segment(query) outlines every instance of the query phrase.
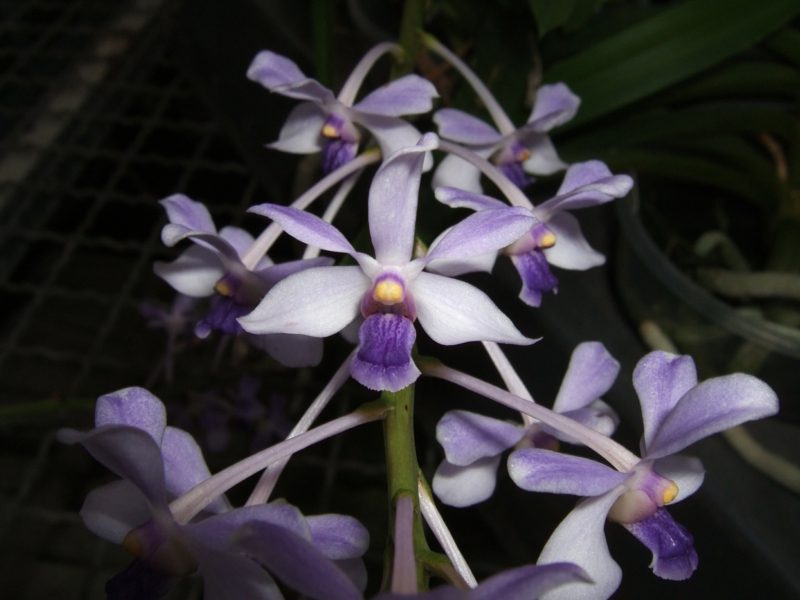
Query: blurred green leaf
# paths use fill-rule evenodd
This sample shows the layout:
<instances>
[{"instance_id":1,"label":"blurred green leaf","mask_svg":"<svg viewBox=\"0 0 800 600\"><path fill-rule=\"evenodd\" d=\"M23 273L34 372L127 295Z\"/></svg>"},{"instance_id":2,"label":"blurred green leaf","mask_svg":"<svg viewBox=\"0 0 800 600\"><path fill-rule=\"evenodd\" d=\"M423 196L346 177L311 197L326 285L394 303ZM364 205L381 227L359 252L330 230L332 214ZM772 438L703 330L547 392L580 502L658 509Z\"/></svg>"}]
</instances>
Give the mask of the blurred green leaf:
<instances>
[{"instance_id":1,"label":"blurred green leaf","mask_svg":"<svg viewBox=\"0 0 800 600\"><path fill-rule=\"evenodd\" d=\"M564 129L584 123L654 93L691 76L750 46L800 13L800 3L796 0L770 0L766 2L754 2L750 0L691 0L683 3L620 32L571 58L558 63L546 73L546 81L565 81L583 100L581 111Z\"/></svg>"},{"instance_id":2,"label":"blurred green leaf","mask_svg":"<svg viewBox=\"0 0 800 600\"><path fill-rule=\"evenodd\" d=\"M766 40L766 44L769 49L794 63L795 65L800 66L800 31L795 28L787 28L778 32Z\"/></svg>"},{"instance_id":3,"label":"blurred green leaf","mask_svg":"<svg viewBox=\"0 0 800 600\"><path fill-rule=\"evenodd\" d=\"M576 0L529 0L530 7L536 21L539 38L543 37L549 32L564 25L570 18L575 8Z\"/></svg>"},{"instance_id":4,"label":"blurred green leaf","mask_svg":"<svg viewBox=\"0 0 800 600\"><path fill-rule=\"evenodd\" d=\"M665 100L670 102L712 97L729 98L733 96L758 96L779 95L796 99L800 96L800 70L777 61L760 60L742 60L724 65L676 89L669 91Z\"/></svg>"}]
</instances>

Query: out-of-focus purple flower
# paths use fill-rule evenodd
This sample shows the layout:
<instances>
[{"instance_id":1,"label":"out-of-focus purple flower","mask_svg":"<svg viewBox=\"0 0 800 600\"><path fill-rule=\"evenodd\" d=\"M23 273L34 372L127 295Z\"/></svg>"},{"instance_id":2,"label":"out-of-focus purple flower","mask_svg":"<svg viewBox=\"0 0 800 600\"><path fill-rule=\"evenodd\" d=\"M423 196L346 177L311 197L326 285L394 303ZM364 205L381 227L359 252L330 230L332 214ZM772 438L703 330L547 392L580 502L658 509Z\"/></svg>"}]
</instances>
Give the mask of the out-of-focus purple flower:
<instances>
[{"instance_id":1,"label":"out-of-focus purple flower","mask_svg":"<svg viewBox=\"0 0 800 600\"><path fill-rule=\"evenodd\" d=\"M763 418L777 413L778 402L774 392L761 380L744 373L713 378L698 384L695 366L690 356L678 356L662 352L651 352L639 362L634 372L633 381L641 404L644 426L641 460L622 473L594 460L533 448L515 450L508 459L509 474L518 486L530 491L572 494L585 497L557 528L545 546L537 562L541 564L568 561L581 566L595 582L596 587L570 585L548 594L547 599L579 600L609 597L620 584L621 570L609 553L604 534L604 525L607 517L622 524L653 552L652 570L664 579L681 580L690 577L698 563L692 536L670 516L664 506L684 499L696 491L702 483L704 472L699 460L674 454L700 439L750 420Z\"/></svg>"},{"instance_id":2,"label":"out-of-focus purple flower","mask_svg":"<svg viewBox=\"0 0 800 600\"><path fill-rule=\"evenodd\" d=\"M196 325L195 334L204 338L213 330L232 335L243 333L236 319L252 310L272 286L286 276L304 269L330 264L330 258L318 258L275 264L266 256L251 269L241 261L254 240L248 232L236 227L225 227L218 231L205 205L178 193L161 201L170 222L162 229L162 240L166 246L173 246L187 238L194 244L171 263L155 262L154 272L182 294L195 298L211 297L211 310ZM246 336L250 342L286 366L296 367L314 365L321 359L322 341L308 336L274 334L268 335Z\"/></svg>"},{"instance_id":3,"label":"out-of-focus purple flower","mask_svg":"<svg viewBox=\"0 0 800 600\"><path fill-rule=\"evenodd\" d=\"M351 365L353 377L370 389L398 391L416 380L420 373L410 356L416 335L413 323L417 320L434 341L446 345L482 340L519 344L532 344L482 291L464 282L423 271L429 261L492 252L516 239L533 225L534 219L527 210L504 206L499 209L480 211L451 228L430 248L426 256L412 260L419 184L424 155L436 148L438 137L427 133L416 146L403 149L385 161L376 174L369 191L369 227L376 258L356 251L341 232L313 215L287 207L266 204L250 209L277 221L287 233L306 243L328 251L344 253L353 257L359 266L337 266L308 269L285 279L276 285L252 313L240 319L242 328L253 333L294 333L323 337L340 331L360 315L364 320L359 330L359 350Z\"/></svg>"},{"instance_id":4,"label":"out-of-focus purple flower","mask_svg":"<svg viewBox=\"0 0 800 600\"><path fill-rule=\"evenodd\" d=\"M123 546L136 557L132 566L110 581L107 590L110 598L158 597L167 591L170 579L199 571L204 581L204 597L209 599L248 598L283 599L274 579L234 539L244 528L257 527L268 536L263 542L291 552L293 561L257 557L258 562L284 583L316 599L356 600L360 595L348 572L360 573L351 565L366 551L368 532L353 518L333 514L304 518L298 509L288 504L269 504L233 509L223 495L211 501L200 515L188 522L172 515L168 503L211 476L198 446L188 432L166 425L166 410L158 398L141 388L128 388L98 398L95 414L95 428L87 432L63 429L58 438L64 443L81 443L89 453L122 479L93 490L85 500L80 516L92 533ZM312 573L315 584L304 585L302 579ZM331 586L325 595L317 592L320 585Z\"/></svg>"},{"instance_id":5,"label":"out-of-focus purple flower","mask_svg":"<svg viewBox=\"0 0 800 600\"><path fill-rule=\"evenodd\" d=\"M626 195L634 183L628 175L613 175L604 163L595 160L570 165L556 196L536 206L528 203L526 207L537 220L533 227L501 252L509 256L519 273L523 284L520 297L526 304L536 307L540 305L543 293L557 290L557 280L551 271L549 265L572 270L584 270L605 263L605 257L593 249L583 235L578 220L567 211L603 204ZM464 207L478 211L498 208L506 204L494 198L451 187L436 188L436 198L451 207ZM493 263L490 255L471 262L462 260L456 263L441 262L432 264L432 269L447 274L457 274L469 271L490 269Z\"/></svg>"},{"instance_id":6,"label":"out-of-focus purple flower","mask_svg":"<svg viewBox=\"0 0 800 600\"><path fill-rule=\"evenodd\" d=\"M150 302L142 302L139 306L139 312L146 320L147 328L164 329L168 336L173 339L191 330L196 319L195 314L197 299L178 293L168 309L162 305Z\"/></svg>"},{"instance_id":7,"label":"out-of-focus purple flower","mask_svg":"<svg viewBox=\"0 0 800 600\"><path fill-rule=\"evenodd\" d=\"M401 148L414 145L421 135L418 131L398 116L425 113L432 109L432 100L438 96L433 84L416 75L406 75L379 88L356 103L355 99L367 73L380 56L395 49L397 45L384 43L376 46L368 52L355 68L337 96L316 81L307 77L290 59L269 51L262 51L257 54L247 72L248 78L259 83L272 92L303 101L290 114L279 135L279 139L268 146L286 152L305 154L323 151L323 171L328 173L353 159L358 151L362 135L359 126L369 131L380 145L384 160Z\"/></svg>"},{"instance_id":8,"label":"out-of-focus purple flower","mask_svg":"<svg viewBox=\"0 0 800 600\"><path fill-rule=\"evenodd\" d=\"M535 420L529 424L513 423L466 411L457 410L446 413L437 425L436 435L445 452L445 459L435 473L432 485L437 496L446 504L462 507L478 503L490 497L496 485L496 472L503 452L512 447L558 448L558 440L574 443L578 442ZM619 364L599 342L586 342L576 346L552 409L610 437L619 422L614 410L599 398L611 388L619 370Z\"/></svg>"}]
</instances>

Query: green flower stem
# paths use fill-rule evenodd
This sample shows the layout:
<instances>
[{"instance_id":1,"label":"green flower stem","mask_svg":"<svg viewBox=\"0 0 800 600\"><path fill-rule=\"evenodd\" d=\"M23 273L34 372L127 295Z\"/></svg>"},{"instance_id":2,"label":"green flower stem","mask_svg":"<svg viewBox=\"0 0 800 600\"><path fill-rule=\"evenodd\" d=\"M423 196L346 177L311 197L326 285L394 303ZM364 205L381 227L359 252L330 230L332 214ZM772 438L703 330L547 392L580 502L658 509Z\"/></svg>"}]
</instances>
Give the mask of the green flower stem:
<instances>
[{"instance_id":1,"label":"green flower stem","mask_svg":"<svg viewBox=\"0 0 800 600\"><path fill-rule=\"evenodd\" d=\"M425 8L426 0L406 0L404 8L399 36L399 43L404 51L402 59L396 62L392 70L392 79L398 78L409 73L413 70L414 63L419 47L419 32L423 29L424 23Z\"/></svg>"}]
</instances>

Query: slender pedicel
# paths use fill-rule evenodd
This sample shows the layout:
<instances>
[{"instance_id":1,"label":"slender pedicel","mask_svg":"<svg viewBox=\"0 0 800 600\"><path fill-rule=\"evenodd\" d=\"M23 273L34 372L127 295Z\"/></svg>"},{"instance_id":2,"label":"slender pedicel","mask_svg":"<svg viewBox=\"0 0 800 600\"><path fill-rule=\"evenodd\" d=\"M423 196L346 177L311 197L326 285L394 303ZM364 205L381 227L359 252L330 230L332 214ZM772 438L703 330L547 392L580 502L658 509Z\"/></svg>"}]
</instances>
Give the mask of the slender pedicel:
<instances>
[{"instance_id":1,"label":"slender pedicel","mask_svg":"<svg viewBox=\"0 0 800 600\"><path fill-rule=\"evenodd\" d=\"M384 403L376 402L361 407L355 411L319 426L305 433L279 443L226 468L192 488L186 493L170 503L169 508L176 522L183 524L188 522L213 500L235 485L277 461L316 443L360 425L383 419L389 409Z\"/></svg>"},{"instance_id":2,"label":"slender pedicel","mask_svg":"<svg viewBox=\"0 0 800 600\"><path fill-rule=\"evenodd\" d=\"M414 504L413 500L408 494L402 493L397 496L395 504L395 519L393 563L391 585L391 592L406 594L412 594L418 591L417 584L416 559L414 549L413 532Z\"/></svg>"},{"instance_id":3,"label":"slender pedicel","mask_svg":"<svg viewBox=\"0 0 800 600\"><path fill-rule=\"evenodd\" d=\"M322 215L322 219L331 224L347 197L354 187L363 171L359 171L347 179L342 182ZM316 258L320 253L320 248L308 245L301 257L304 259Z\"/></svg>"},{"instance_id":4,"label":"slender pedicel","mask_svg":"<svg viewBox=\"0 0 800 600\"><path fill-rule=\"evenodd\" d=\"M514 394L535 403L535 401L515 370L497 343L483 341L484 347L509 391ZM525 413L521 413L522 418L526 426L531 424L537 420Z\"/></svg>"},{"instance_id":5,"label":"slender pedicel","mask_svg":"<svg viewBox=\"0 0 800 600\"><path fill-rule=\"evenodd\" d=\"M288 435L288 440L306 432L324 409L332 397L342 386L350 376L350 363L357 350L354 350L346 359L323 389L318 395ZM272 464L265 469L245 504L247 506L265 503L267 502L278 480L290 457L286 457Z\"/></svg>"},{"instance_id":6,"label":"slender pedicel","mask_svg":"<svg viewBox=\"0 0 800 600\"><path fill-rule=\"evenodd\" d=\"M427 484L420 475L418 483L420 511L428 525L458 574L463 578L470 588L476 588L478 583L437 508L431 492Z\"/></svg>"},{"instance_id":7,"label":"slender pedicel","mask_svg":"<svg viewBox=\"0 0 800 600\"><path fill-rule=\"evenodd\" d=\"M340 181L357 171L381 159L380 149L374 148L364 152L338 169L325 176L295 200L290 206L303 210L307 207L323 193ZM282 228L273 222L262 232L242 258L242 262L247 268L252 270L264 256L282 232Z\"/></svg>"},{"instance_id":8,"label":"slender pedicel","mask_svg":"<svg viewBox=\"0 0 800 600\"><path fill-rule=\"evenodd\" d=\"M542 406L519 397L489 383L430 359L418 359L418 364L424 374L446 380L493 400L508 407L527 414L541 421L547 425L579 441L596 452L610 463L613 467L622 472L628 472L640 463L641 459L613 440L571 419Z\"/></svg>"},{"instance_id":9,"label":"slender pedicel","mask_svg":"<svg viewBox=\"0 0 800 600\"><path fill-rule=\"evenodd\" d=\"M336 99L346 106L352 106L365 77L377 60L384 54L390 52L399 53L403 50L398 44L390 42L384 42L375 46L366 53L355 67L342 87Z\"/></svg>"},{"instance_id":10,"label":"slender pedicel","mask_svg":"<svg viewBox=\"0 0 800 600\"><path fill-rule=\"evenodd\" d=\"M498 168L489 161L470 150L464 147L440 138L439 141L439 149L454 154L475 166L494 183L507 198L512 205L523 207L533 210L533 205L519 188Z\"/></svg>"},{"instance_id":11,"label":"slender pedicel","mask_svg":"<svg viewBox=\"0 0 800 600\"><path fill-rule=\"evenodd\" d=\"M461 59L432 36L428 34L422 34L423 43L431 50L439 55L455 67L468 82L484 104L500 132L504 136L514 133L516 128L496 100L490 91L480 79Z\"/></svg>"}]
</instances>

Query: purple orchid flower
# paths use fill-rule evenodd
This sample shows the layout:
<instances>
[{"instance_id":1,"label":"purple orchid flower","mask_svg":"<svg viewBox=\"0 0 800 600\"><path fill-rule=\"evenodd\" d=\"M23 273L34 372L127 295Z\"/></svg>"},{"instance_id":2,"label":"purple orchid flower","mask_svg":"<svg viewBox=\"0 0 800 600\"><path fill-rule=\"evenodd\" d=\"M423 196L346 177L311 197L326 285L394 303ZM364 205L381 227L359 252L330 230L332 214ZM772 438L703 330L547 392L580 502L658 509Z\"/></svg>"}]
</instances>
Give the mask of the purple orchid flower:
<instances>
[{"instance_id":1,"label":"purple orchid flower","mask_svg":"<svg viewBox=\"0 0 800 600\"><path fill-rule=\"evenodd\" d=\"M537 562L541 564L568 561L581 566L595 582L595 587L569 585L548 594L547 598L575 600L609 597L620 584L621 569L609 554L604 532L606 518L619 522L654 553L651 567L656 575L666 579L681 580L688 578L697 567L698 559L690 533L674 520L664 506L684 499L696 491L702 483L704 472L699 460L675 454L696 441L744 422L773 415L778 411L777 396L765 383L752 376L740 373L714 378L698 384L695 366L691 357L652 351L637 364L633 379L643 413L644 433L641 444L642 458L619 471L589 459L533 448L515 450L508 459L509 473L517 485L528 491L572 494L586 497L559 525L546 544Z\"/></svg>"},{"instance_id":2,"label":"purple orchid flower","mask_svg":"<svg viewBox=\"0 0 800 600\"><path fill-rule=\"evenodd\" d=\"M247 76L273 92L292 98L304 101L291 112L279 135L279 139L268 146L285 152L305 154L323 151L323 172L328 173L355 158L361 139L360 126L369 131L377 141L385 158L401 148L414 145L421 135L418 131L398 116L425 113L432 109L432 100L438 96L433 84L416 75L407 75L382 86L355 104L355 99L367 73L380 56L397 48L396 44L382 43L371 49L358 64L343 86L338 96L315 80L308 78L290 59L269 51L258 52L248 70Z\"/></svg>"},{"instance_id":3,"label":"purple orchid flower","mask_svg":"<svg viewBox=\"0 0 800 600\"><path fill-rule=\"evenodd\" d=\"M204 581L205 599L259 598L279 600L283 597L271 575L254 561L249 552L235 543L244 528L257 527L265 537L263 541L293 555L293 561L265 559L265 552L254 557L282 582L315 599L357 600L361 594L347 573L367 548L369 534L356 519L336 514L305 518L296 507L286 504L269 504L233 509L223 495L210 502L201 514L188 522L179 515L173 515L167 503L211 476L196 441L187 432L166 425L166 412L163 403L143 388L127 388L98 398L95 414L95 428L85 433L65 428L57 434L62 443L81 443L91 455L123 479L93 490L86 499L80 514L87 527L98 536L122 545L137 558L130 568L110 581L107 590L110 598L150 598L165 593L170 579L199 571ZM303 584L309 572L314 574L315 583ZM324 594L318 593L321 585L328 586Z\"/></svg>"},{"instance_id":4,"label":"purple orchid flower","mask_svg":"<svg viewBox=\"0 0 800 600\"><path fill-rule=\"evenodd\" d=\"M462 410L454 410L445 414L437 425L436 436L445 451L445 459L437 469L432 482L433 490L444 503L459 507L469 506L488 499L494 491L498 466L503 452L514 446L557 449L559 440L574 444L578 441L531 418L524 423L514 423ZM617 427L618 419L613 409L599 398L611 388L619 370L619 364L599 342L586 342L576 346L553 406L554 411L569 417L609 437Z\"/></svg>"},{"instance_id":5,"label":"purple orchid flower","mask_svg":"<svg viewBox=\"0 0 800 600\"><path fill-rule=\"evenodd\" d=\"M250 266L243 261L255 241L249 233L237 227L225 227L218 231L205 205L178 193L161 201L170 222L162 229L162 240L166 246L173 246L186 238L195 243L172 263L155 262L154 272L180 293L197 298L212 296L210 312L194 327L197 337L205 338L213 330L232 335L244 333L235 318L251 311L274 284L289 275L305 269L330 264L330 258L318 258L274 264L265 256ZM322 353L322 341L308 336L273 334L247 337L248 341L286 366L295 367L319 364Z\"/></svg>"},{"instance_id":6,"label":"purple orchid flower","mask_svg":"<svg viewBox=\"0 0 800 600\"><path fill-rule=\"evenodd\" d=\"M556 196L535 207L519 194L514 197L514 203L526 202L526 207L537 220L536 224L520 238L501 251L510 257L523 282L520 299L528 305L538 308L544 292L557 291L557 280L551 271L549 265L572 270L583 270L604 264L605 257L593 249L583 235L578 220L567 211L598 205L623 197L630 191L634 181L627 175L613 175L604 163L593 160L570 165ZM464 207L478 211L493 209L506 205L502 202L487 196L449 187L436 188L436 198L452 207ZM444 274L459 274L473 270L490 270L495 256L487 255L472 261L445 262L433 263L432 269Z\"/></svg>"},{"instance_id":7,"label":"purple orchid flower","mask_svg":"<svg viewBox=\"0 0 800 600\"><path fill-rule=\"evenodd\" d=\"M546 175L565 169L567 165L560 159L547 133L552 129L569 121L576 115L581 100L563 83L543 85L537 91L535 103L527 123L519 128L515 126L486 86L462 60L430 36L426 36L425 40L429 47L450 62L470 84L485 106L494 122L494 126L459 110L447 108L437 111L432 119L438 125L440 137L465 145L481 156L494 162L509 179L520 188L526 188L534 180L526 173ZM434 175L434 187L444 186L465 189L477 193L481 193L480 170L460 157L450 155L441 162Z\"/></svg>"},{"instance_id":8,"label":"purple orchid flower","mask_svg":"<svg viewBox=\"0 0 800 600\"><path fill-rule=\"evenodd\" d=\"M507 207L478 212L451 228L429 250L426 256L412 260L419 183L425 154L436 148L438 137L427 133L416 146L401 150L384 162L376 174L369 192L369 226L376 259L356 251L341 232L315 216L292 208L265 204L250 209L277 221L289 235L324 250L349 254L359 266L337 266L308 269L285 279L276 285L252 313L240 319L242 328L253 333L295 333L322 337L339 332L360 315L364 318L359 330L359 350L351 365L352 376L369 389L398 391L416 380L420 372L410 357L416 335L413 323L418 318L422 327L434 341L446 345L482 340L528 345L534 341L524 336L485 294L467 283L423 271L429 261L492 252L516 239L533 225L534 219L527 210Z\"/></svg>"}]
</instances>

